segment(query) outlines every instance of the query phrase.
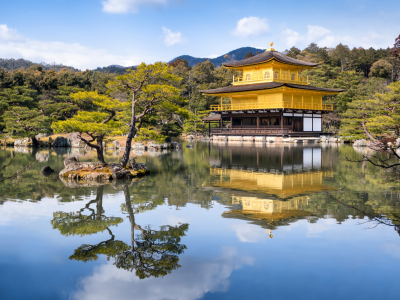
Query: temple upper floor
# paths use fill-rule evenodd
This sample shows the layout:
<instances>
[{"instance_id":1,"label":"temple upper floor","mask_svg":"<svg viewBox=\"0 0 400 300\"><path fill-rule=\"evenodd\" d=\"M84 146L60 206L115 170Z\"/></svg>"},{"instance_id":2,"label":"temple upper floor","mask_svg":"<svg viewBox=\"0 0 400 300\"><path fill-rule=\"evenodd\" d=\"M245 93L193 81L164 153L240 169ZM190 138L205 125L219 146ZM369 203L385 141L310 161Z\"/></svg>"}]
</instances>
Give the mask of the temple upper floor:
<instances>
[{"instance_id":1,"label":"temple upper floor","mask_svg":"<svg viewBox=\"0 0 400 300\"><path fill-rule=\"evenodd\" d=\"M266 50L265 52L243 60L223 64L225 67L239 71L239 75L233 77L233 85L251 84L268 82L291 83L293 84L308 85L308 77L302 76L302 72L307 69L316 67L319 64L302 61L292 58L275 51L272 47L274 43L270 43L271 48Z\"/></svg>"}]
</instances>

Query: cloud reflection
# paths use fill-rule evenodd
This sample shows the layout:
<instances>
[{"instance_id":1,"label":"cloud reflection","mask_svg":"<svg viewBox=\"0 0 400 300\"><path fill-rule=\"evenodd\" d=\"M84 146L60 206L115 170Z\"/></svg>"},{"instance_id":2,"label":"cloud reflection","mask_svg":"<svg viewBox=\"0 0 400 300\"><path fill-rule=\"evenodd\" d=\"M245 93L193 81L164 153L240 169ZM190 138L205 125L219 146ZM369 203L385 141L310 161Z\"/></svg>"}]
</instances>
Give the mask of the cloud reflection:
<instances>
[{"instance_id":1,"label":"cloud reflection","mask_svg":"<svg viewBox=\"0 0 400 300\"><path fill-rule=\"evenodd\" d=\"M117 268L110 262L94 269L94 274L81 280L78 286L78 291L72 294L70 298L75 300L128 299L134 298L144 300L163 299L186 300L198 299L208 292L225 292L229 286L229 278L234 270L240 269L244 266L253 264L254 259L247 256L242 256L238 254L235 248L229 247L223 247L222 255L213 260L201 259L193 257L182 257L181 262L183 267L162 278L156 278L152 277L141 280L133 273Z\"/></svg>"},{"instance_id":2,"label":"cloud reflection","mask_svg":"<svg viewBox=\"0 0 400 300\"><path fill-rule=\"evenodd\" d=\"M268 237L269 232L267 232L262 228L260 228L250 224L237 224L232 226L233 230L235 231L236 235L240 242L249 243L255 243L263 241L265 241Z\"/></svg>"}]
</instances>

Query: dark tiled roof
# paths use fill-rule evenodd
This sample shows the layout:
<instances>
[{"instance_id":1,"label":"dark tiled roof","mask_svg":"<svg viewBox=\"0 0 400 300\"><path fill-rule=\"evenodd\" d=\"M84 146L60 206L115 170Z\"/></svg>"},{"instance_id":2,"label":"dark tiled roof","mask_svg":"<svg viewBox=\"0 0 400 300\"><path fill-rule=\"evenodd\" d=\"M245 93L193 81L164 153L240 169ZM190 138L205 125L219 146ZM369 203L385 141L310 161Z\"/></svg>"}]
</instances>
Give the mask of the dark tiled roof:
<instances>
[{"instance_id":1,"label":"dark tiled roof","mask_svg":"<svg viewBox=\"0 0 400 300\"><path fill-rule=\"evenodd\" d=\"M313 67L319 65L318 63L314 63L303 61L286 56L278 52L274 51L265 51L265 52L249 58L239 61L232 62L228 63L223 63L224 66L229 67L233 67L251 65L260 63L265 62L269 60L274 58L284 63Z\"/></svg>"},{"instance_id":2,"label":"dark tiled roof","mask_svg":"<svg viewBox=\"0 0 400 300\"><path fill-rule=\"evenodd\" d=\"M285 87L286 86L293 88L301 89L312 90L320 91L337 92L341 92L345 91L344 89L340 89L326 88L317 87L306 85L299 85L295 84L285 83Z\"/></svg>"},{"instance_id":3,"label":"dark tiled roof","mask_svg":"<svg viewBox=\"0 0 400 300\"><path fill-rule=\"evenodd\" d=\"M201 90L200 92L204 94L213 94L228 93L235 92L252 91L270 89L276 88L284 86L300 89L320 91L335 92L343 92L343 89L337 89L323 88L306 85L300 85L285 83L271 82L266 83L238 85L237 85L220 88L208 90Z\"/></svg>"},{"instance_id":4,"label":"dark tiled roof","mask_svg":"<svg viewBox=\"0 0 400 300\"><path fill-rule=\"evenodd\" d=\"M202 119L202 121L217 121L221 120L221 115L219 114L210 114L210 115Z\"/></svg>"}]
</instances>

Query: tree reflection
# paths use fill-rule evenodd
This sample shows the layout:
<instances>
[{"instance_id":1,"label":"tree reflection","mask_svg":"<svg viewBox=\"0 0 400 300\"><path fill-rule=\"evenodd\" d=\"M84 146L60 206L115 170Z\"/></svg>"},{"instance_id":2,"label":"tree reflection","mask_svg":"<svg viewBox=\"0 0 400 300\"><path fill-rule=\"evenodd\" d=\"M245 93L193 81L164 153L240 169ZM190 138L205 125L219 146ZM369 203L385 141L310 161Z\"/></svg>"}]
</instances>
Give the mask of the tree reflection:
<instances>
[{"instance_id":1,"label":"tree reflection","mask_svg":"<svg viewBox=\"0 0 400 300\"><path fill-rule=\"evenodd\" d=\"M143 228L135 222L135 214L144 211L154 209L158 203L151 201L144 201L143 197L138 197L138 201L132 203L130 193L129 186L126 184L122 186L125 198L125 202L122 206L122 211L128 214L131 234L130 239L130 246L121 240L115 240L115 236L109 227L123 223L123 219L118 217L107 217L103 208L103 194L104 186L97 187L97 192L96 199L89 201L82 209L75 213L55 212L52 222L53 229L58 229L62 235L68 236L73 235L89 235L100 232L107 231L110 235L108 239L93 245L88 244L84 244L74 250L74 254L69 257L72 260L76 260L86 262L98 259L99 254L106 255L108 260L111 258L115 258L114 265L118 268L125 269L131 271L135 270L136 275L141 279L152 277L165 276L180 267L179 262L179 255L182 254L187 247L181 243L181 239L185 234L188 229L188 224L180 224L177 226L161 226L159 230L153 230L148 226ZM97 206L92 208L93 203ZM83 214L88 211L90 214Z\"/></svg>"},{"instance_id":2,"label":"tree reflection","mask_svg":"<svg viewBox=\"0 0 400 300\"><path fill-rule=\"evenodd\" d=\"M181 238L188 229L188 224L182 224L178 226L161 226L159 231L151 230L150 226L144 229L139 225L135 223L134 205L132 205L128 186L124 186L125 203L131 227L131 247L129 250L121 251L117 256L115 264L118 268L122 268L131 271L136 270L136 275L141 279L153 276L155 277L164 276L170 273L174 270L180 267L178 255L182 254L187 246L180 244ZM135 238L135 228L139 233Z\"/></svg>"},{"instance_id":3,"label":"tree reflection","mask_svg":"<svg viewBox=\"0 0 400 300\"><path fill-rule=\"evenodd\" d=\"M103 198L104 186L98 186L97 189L96 199L88 202L80 211L67 213L63 212L57 212L53 213L53 219L51 222L53 229L58 229L62 235L78 235L82 236L102 232L109 229L108 227L117 225L123 222L123 219L119 217L107 217L104 215L103 202ZM96 204L96 209L90 207L92 204ZM89 211L89 215L83 213Z\"/></svg>"}]
</instances>

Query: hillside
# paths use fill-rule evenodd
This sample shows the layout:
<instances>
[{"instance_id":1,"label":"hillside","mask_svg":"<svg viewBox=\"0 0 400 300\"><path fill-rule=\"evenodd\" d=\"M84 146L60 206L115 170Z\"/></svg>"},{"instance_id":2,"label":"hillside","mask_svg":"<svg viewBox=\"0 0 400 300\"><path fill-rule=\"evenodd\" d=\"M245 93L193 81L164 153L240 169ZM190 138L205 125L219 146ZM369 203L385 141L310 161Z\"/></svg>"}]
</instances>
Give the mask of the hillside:
<instances>
[{"instance_id":1,"label":"hillside","mask_svg":"<svg viewBox=\"0 0 400 300\"><path fill-rule=\"evenodd\" d=\"M125 73L127 69L134 69L137 67L135 66L125 67L118 65L109 65L111 66L103 67L99 67L93 70L94 71L113 73L119 74L123 74Z\"/></svg>"},{"instance_id":2,"label":"hillside","mask_svg":"<svg viewBox=\"0 0 400 300\"><path fill-rule=\"evenodd\" d=\"M55 69L53 70L58 71L64 68L70 69L74 71L79 71L79 70L75 68L70 66L66 66L59 64L54 64L36 63L23 59L6 59L0 58L0 68L3 68L9 71L20 69L27 69L32 66L34 65L38 65L42 66L44 70L50 70Z\"/></svg>"},{"instance_id":3,"label":"hillside","mask_svg":"<svg viewBox=\"0 0 400 300\"><path fill-rule=\"evenodd\" d=\"M244 47L231 51L226 54L219 56L215 58L202 58L194 57L189 55L185 55L179 56L170 61L174 61L177 59L186 59L191 67L198 63L208 59L217 67L222 65L222 63L232 61L241 60L248 52L252 52L254 55L258 52L264 52L266 49L260 49L252 47ZM69 66L65 66L61 64L55 64L35 63L28 60L22 59L4 59L0 58L0 67L10 71L18 69L27 69L34 65L41 65L45 70L49 70L54 69L58 71L64 68L70 69L74 71L80 71L73 67ZM135 66L126 67L118 65L112 65L105 67L99 67L93 70L94 71L113 73L120 74L124 74L127 69L135 69ZM224 56L229 55L226 57Z\"/></svg>"},{"instance_id":4,"label":"hillside","mask_svg":"<svg viewBox=\"0 0 400 300\"><path fill-rule=\"evenodd\" d=\"M249 52L251 52L255 55L258 51L263 53L266 49L260 49L252 47L243 47L238 49L231 51L226 54L219 56L215 58L199 58L188 55L185 55L179 56L171 60L171 61L175 61L177 59L186 59L191 67L198 63L208 59L209 60L217 67L222 65L222 63L231 61L242 60L245 55ZM224 56L228 55L228 57Z\"/></svg>"}]
</instances>

